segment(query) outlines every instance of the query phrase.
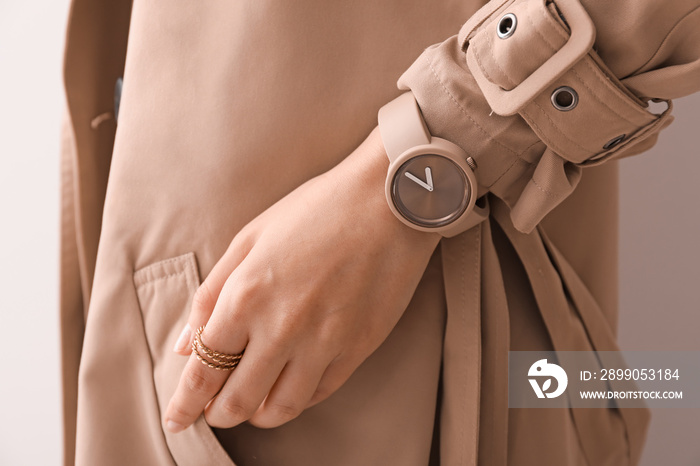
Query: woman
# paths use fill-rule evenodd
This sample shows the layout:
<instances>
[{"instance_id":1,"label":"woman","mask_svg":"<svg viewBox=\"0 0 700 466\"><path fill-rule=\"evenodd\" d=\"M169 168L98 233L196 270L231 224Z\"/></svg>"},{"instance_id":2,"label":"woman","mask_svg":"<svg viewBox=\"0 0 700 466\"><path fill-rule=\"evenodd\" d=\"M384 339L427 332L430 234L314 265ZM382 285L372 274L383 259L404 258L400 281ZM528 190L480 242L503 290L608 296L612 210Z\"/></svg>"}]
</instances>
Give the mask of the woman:
<instances>
[{"instance_id":1,"label":"woman","mask_svg":"<svg viewBox=\"0 0 700 466\"><path fill-rule=\"evenodd\" d=\"M643 152L670 121L669 113L653 114L645 106L650 99L670 99L693 93L700 84L699 1L490 1L287 2L127 2L74 0L67 39L65 79L69 114L65 126L62 311L67 463L88 464L238 464L290 465L637 464L649 415L643 410L507 410L507 351L512 350L614 350L616 317L615 256L616 158ZM456 144L470 156L479 206L490 218L450 238L413 228L393 215L384 193L389 155L376 125L377 110L401 93L394 84L399 77L399 89L412 92L431 135ZM111 99L114 82L123 75L117 126Z\"/></svg>"}]
</instances>

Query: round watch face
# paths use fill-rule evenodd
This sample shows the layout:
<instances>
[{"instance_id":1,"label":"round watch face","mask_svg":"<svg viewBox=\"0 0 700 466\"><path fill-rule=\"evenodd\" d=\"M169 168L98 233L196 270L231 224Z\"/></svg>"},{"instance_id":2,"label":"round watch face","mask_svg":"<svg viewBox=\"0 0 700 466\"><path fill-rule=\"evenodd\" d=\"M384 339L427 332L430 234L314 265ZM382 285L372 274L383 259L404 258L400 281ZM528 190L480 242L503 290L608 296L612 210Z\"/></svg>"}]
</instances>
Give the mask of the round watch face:
<instances>
[{"instance_id":1,"label":"round watch face","mask_svg":"<svg viewBox=\"0 0 700 466\"><path fill-rule=\"evenodd\" d=\"M439 227L449 224L461 216L469 204L471 193L471 187L466 175L461 167L451 160L443 156L432 154L427 154L414 157L405 162L395 173L392 183L392 195L394 203L397 209L406 219L415 224L426 227Z\"/></svg>"}]
</instances>

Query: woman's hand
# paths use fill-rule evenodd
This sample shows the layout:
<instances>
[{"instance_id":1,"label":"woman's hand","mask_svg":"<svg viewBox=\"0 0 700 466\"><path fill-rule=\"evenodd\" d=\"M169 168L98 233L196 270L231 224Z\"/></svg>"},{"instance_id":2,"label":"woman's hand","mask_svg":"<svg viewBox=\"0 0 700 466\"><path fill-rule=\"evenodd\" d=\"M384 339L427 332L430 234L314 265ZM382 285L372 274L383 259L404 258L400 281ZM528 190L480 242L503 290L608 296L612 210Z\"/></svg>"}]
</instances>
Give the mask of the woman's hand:
<instances>
[{"instance_id":1,"label":"woman's hand","mask_svg":"<svg viewBox=\"0 0 700 466\"><path fill-rule=\"evenodd\" d=\"M217 351L231 353L245 352L237 368L231 372L213 370L191 355L165 415L166 428L176 433L192 424L203 411L209 425L229 428L247 420L259 427L276 427L294 418L306 408L323 400L337 390L366 358L385 340L408 305L439 239L437 234L419 232L404 225L395 218L386 204L384 185L388 161L376 129L358 149L332 170L305 183L250 222L233 240L229 248L196 293L189 322L176 346L178 353L189 355L193 329L206 324L202 337L204 344Z\"/></svg>"}]
</instances>

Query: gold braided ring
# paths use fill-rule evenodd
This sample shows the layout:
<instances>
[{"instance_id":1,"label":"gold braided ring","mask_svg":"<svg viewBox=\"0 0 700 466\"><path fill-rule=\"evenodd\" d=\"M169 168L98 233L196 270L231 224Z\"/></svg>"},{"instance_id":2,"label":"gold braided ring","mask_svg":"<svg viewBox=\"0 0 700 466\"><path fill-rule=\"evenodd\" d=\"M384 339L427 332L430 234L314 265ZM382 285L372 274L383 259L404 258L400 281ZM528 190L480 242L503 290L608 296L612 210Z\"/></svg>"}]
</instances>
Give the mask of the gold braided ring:
<instances>
[{"instance_id":1,"label":"gold braided ring","mask_svg":"<svg viewBox=\"0 0 700 466\"><path fill-rule=\"evenodd\" d=\"M201 335L205 327L202 326L197 329L192 345L192 351L199 361L206 366L217 370L230 371L235 369L243 355L243 352L236 354L228 354L215 351L203 344L201 337ZM202 353L199 352L201 348Z\"/></svg>"}]
</instances>

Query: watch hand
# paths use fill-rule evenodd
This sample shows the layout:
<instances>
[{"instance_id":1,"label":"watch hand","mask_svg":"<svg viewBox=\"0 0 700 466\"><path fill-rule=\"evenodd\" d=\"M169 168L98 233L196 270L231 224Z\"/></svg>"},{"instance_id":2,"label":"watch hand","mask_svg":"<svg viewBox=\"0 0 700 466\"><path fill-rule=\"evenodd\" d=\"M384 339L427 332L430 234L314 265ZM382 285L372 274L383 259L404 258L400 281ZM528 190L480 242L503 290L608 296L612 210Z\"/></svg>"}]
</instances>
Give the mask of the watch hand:
<instances>
[{"instance_id":1,"label":"watch hand","mask_svg":"<svg viewBox=\"0 0 700 466\"><path fill-rule=\"evenodd\" d=\"M432 172L430 167L426 167L425 170L426 179L427 183L430 187L430 191L432 191L434 187L433 182L432 176Z\"/></svg>"},{"instance_id":2,"label":"watch hand","mask_svg":"<svg viewBox=\"0 0 700 466\"><path fill-rule=\"evenodd\" d=\"M430 166L425 168L426 180L428 182L425 182L409 172L405 172L405 175L410 179L429 191L432 192L434 188Z\"/></svg>"}]
</instances>

